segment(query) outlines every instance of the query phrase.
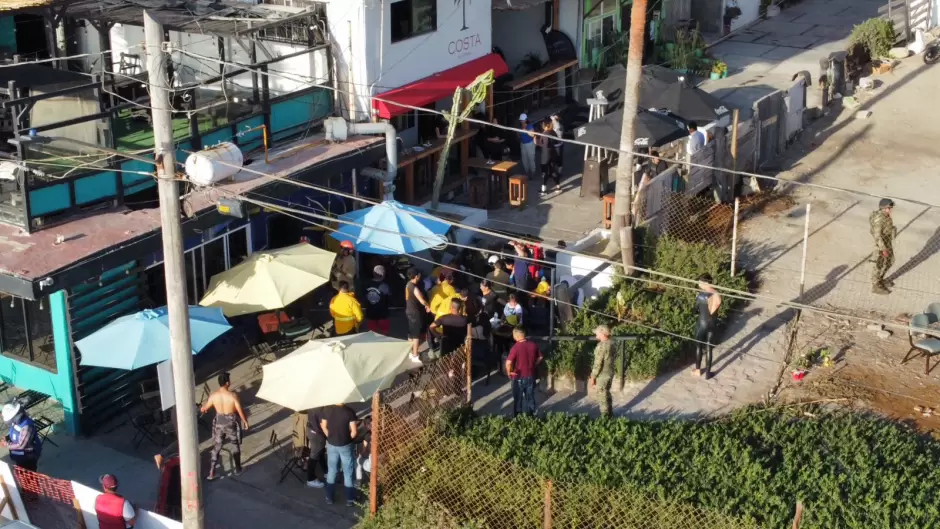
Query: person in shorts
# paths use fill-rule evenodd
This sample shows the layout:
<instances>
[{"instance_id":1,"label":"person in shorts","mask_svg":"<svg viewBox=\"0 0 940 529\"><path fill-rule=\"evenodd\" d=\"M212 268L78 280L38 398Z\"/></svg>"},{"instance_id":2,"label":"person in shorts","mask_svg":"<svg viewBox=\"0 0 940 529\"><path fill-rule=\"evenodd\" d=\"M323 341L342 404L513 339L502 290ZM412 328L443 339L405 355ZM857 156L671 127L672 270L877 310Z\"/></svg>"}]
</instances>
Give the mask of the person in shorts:
<instances>
[{"instance_id":1,"label":"person in shorts","mask_svg":"<svg viewBox=\"0 0 940 529\"><path fill-rule=\"evenodd\" d=\"M410 356L413 362L419 363L420 359L418 351L420 340L425 331L425 323L426 315L431 311L426 292L423 287L422 274L417 268L413 267L408 270L408 279L405 290L405 310L408 328L408 338L412 345L412 352Z\"/></svg>"}]
</instances>

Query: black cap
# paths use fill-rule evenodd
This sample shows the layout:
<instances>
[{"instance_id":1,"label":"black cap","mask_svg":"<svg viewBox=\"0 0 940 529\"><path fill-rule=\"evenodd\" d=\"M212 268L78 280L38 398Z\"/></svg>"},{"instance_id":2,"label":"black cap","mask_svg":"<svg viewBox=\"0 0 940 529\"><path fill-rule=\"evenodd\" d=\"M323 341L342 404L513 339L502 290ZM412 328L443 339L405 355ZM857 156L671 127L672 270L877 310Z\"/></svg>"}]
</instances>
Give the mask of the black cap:
<instances>
[{"instance_id":1,"label":"black cap","mask_svg":"<svg viewBox=\"0 0 940 529\"><path fill-rule=\"evenodd\" d=\"M407 270L407 275L409 279L413 279L421 274L420 270L416 267L412 267Z\"/></svg>"},{"instance_id":2,"label":"black cap","mask_svg":"<svg viewBox=\"0 0 940 529\"><path fill-rule=\"evenodd\" d=\"M892 199L884 198L879 201L879 207L880 209L890 207L894 207L894 203Z\"/></svg>"}]
</instances>

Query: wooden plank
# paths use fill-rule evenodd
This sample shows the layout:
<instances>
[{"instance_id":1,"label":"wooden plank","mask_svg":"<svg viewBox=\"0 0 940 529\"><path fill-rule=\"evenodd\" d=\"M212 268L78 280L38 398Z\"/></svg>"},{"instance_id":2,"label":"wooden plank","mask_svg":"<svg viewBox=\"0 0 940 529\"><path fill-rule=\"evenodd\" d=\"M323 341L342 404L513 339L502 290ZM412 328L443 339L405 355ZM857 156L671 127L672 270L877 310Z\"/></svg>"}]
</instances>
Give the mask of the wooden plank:
<instances>
[{"instance_id":1,"label":"wooden plank","mask_svg":"<svg viewBox=\"0 0 940 529\"><path fill-rule=\"evenodd\" d=\"M552 62L541 68L519 79L512 81L507 85L509 89L515 91L540 81L569 67L578 63L577 59Z\"/></svg>"}]
</instances>

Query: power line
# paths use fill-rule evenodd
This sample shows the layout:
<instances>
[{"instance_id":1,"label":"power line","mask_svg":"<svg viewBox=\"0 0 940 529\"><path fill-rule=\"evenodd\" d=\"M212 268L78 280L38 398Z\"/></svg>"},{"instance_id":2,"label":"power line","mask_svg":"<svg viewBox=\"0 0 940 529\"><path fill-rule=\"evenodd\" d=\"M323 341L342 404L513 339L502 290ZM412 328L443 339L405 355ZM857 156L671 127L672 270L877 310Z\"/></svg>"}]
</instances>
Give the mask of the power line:
<instances>
[{"instance_id":1,"label":"power line","mask_svg":"<svg viewBox=\"0 0 940 529\"><path fill-rule=\"evenodd\" d=\"M910 331L910 326L887 320L879 320L820 308L790 300L752 293L718 285L714 285L723 295L750 300L762 300L793 309L853 319L866 323L873 323ZM258 171L249 167L240 167L217 159L217 163L242 170L277 181L289 183L298 186L372 205L381 204L374 200L303 182ZM425 213L413 212L415 216L443 222L453 227L465 229L500 239L506 239L529 244L534 241L509 237L505 234L457 222ZM588 257L613 266L623 266L620 262L598 256L588 255L552 245L540 243L543 248L557 252L579 257ZM642 267L634 266L633 270L651 275L655 275L676 281L698 284L698 280L679 276ZM631 277L618 273L615 268L610 274L616 277ZM645 278L646 282L657 283L651 280ZM679 286L666 283L658 283L672 286Z\"/></svg>"},{"instance_id":2,"label":"power line","mask_svg":"<svg viewBox=\"0 0 940 529\"><path fill-rule=\"evenodd\" d=\"M569 302L547 297L530 290L522 289L510 284L491 280L485 277L416 255L408 255L411 258L454 271L481 280L486 280L492 283L514 289L544 299L554 300L554 302L602 316L627 325L634 325L655 332L698 344L709 346L714 345L699 340L657 327L621 318L612 314L592 309ZM354 222L337 219L251 198L241 194L228 191L221 188L215 187L214 189L235 198L241 199L259 206L279 211L285 215L334 233L339 230L328 225L318 224L303 217L307 216L331 222L337 222L352 225L363 226ZM925 402L924 399L902 393L848 381L840 381L845 384L853 387L886 393L919 402ZM741 355L759 359L786 367L790 366L789 362L752 353L748 351L740 351ZM387 249L395 251L395 248L385 247ZM375 245L382 247L381 243Z\"/></svg>"},{"instance_id":3,"label":"power line","mask_svg":"<svg viewBox=\"0 0 940 529\"><path fill-rule=\"evenodd\" d=\"M842 188L809 182L803 182L772 176L712 166L689 161L665 158L657 156L660 160L678 165L712 170L730 174L822 189L879 199L885 198L938 209L939 205L908 198L879 195L858 190ZM493 124L486 121L473 118L465 118L461 121L492 127L512 132L532 134L554 140L585 147L596 147L621 154L630 154L643 158L654 158L648 153L628 151L580 141L575 139L560 138L552 134L546 134L535 131L528 131L518 128L500 124ZM260 70L253 69L246 65L209 57L184 50L177 50L184 54L224 63L263 75L278 77L323 88L329 90L348 95L348 92L338 88L313 82L312 77L282 72L264 72ZM372 97L373 100L418 111L447 117L448 113L384 99L379 97Z\"/></svg>"}]
</instances>

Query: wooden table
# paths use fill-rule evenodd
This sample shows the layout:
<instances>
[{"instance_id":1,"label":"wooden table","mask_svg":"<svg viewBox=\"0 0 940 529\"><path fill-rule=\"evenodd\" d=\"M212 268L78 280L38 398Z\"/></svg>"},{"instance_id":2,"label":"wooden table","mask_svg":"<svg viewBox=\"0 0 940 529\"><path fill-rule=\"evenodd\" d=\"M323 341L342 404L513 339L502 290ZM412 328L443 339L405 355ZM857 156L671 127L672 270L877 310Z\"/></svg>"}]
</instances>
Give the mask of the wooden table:
<instances>
[{"instance_id":1,"label":"wooden table","mask_svg":"<svg viewBox=\"0 0 940 529\"><path fill-rule=\"evenodd\" d=\"M494 163L489 163L485 158L475 157L468 160L467 165L471 168L486 172L487 186L487 202L486 209L496 209L502 206L508 199L508 177L514 174L519 163L511 161L501 161Z\"/></svg>"},{"instance_id":2,"label":"wooden table","mask_svg":"<svg viewBox=\"0 0 940 529\"><path fill-rule=\"evenodd\" d=\"M404 199L407 204L416 204L415 165L418 161L430 158L432 165L439 157L445 146L446 139L441 138L431 141L429 146L420 145L421 151L413 152L399 157L398 167L404 170ZM442 188L442 194L466 181L469 173L469 168L467 163L470 158L469 140L478 133L478 129L458 129L455 133L453 140L459 147L460 171L460 179ZM429 179L432 185L436 171L429 175Z\"/></svg>"}]
</instances>

